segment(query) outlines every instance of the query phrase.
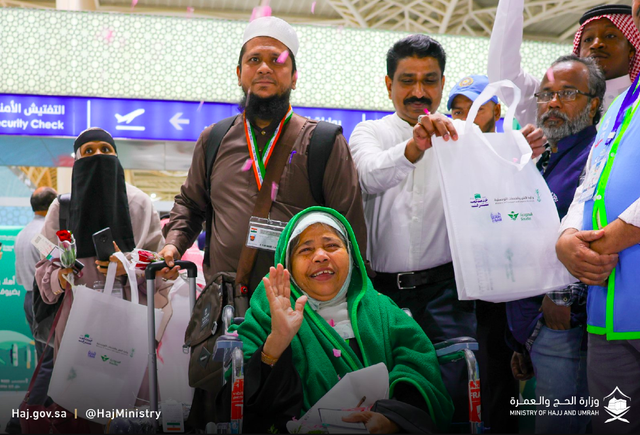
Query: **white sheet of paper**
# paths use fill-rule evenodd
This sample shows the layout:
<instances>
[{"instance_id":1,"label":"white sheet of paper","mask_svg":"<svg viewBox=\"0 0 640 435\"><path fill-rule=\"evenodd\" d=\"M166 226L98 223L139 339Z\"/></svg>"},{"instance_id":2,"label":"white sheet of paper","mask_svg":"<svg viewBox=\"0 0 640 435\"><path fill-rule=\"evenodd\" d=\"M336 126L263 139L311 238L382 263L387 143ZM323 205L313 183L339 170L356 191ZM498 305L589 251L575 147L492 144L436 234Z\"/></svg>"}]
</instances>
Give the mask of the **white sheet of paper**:
<instances>
[{"instance_id":1,"label":"white sheet of paper","mask_svg":"<svg viewBox=\"0 0 640 435\"><path fill-rule=\"evenodd\" d=\"M319 412L322 424L325 425L329 433L356 433L365 434L369 433L364 423L360 422L352 423L343 421L342 418L349 415L354 411L347 411L339 409L331 409L321 408Z\"/></svg>"},{"instance_id":2,"label":"white sheet of paper","mask_svg":"<svg viewBox=\"0 0 640 435\"><path fill-rule=\"evenodd\" d=\"M389 389L389 375L387 367L383 362L378 364L355 371L347 374L308 411L301 419L308 423L314 423L321 424L321 419L319 411L320 408L338 409L350 409L358 406L365 407L372 406L377 400L388 399ZM360 403L363 397L365 398L364 402Z\"/></svg>"}]
</instances>

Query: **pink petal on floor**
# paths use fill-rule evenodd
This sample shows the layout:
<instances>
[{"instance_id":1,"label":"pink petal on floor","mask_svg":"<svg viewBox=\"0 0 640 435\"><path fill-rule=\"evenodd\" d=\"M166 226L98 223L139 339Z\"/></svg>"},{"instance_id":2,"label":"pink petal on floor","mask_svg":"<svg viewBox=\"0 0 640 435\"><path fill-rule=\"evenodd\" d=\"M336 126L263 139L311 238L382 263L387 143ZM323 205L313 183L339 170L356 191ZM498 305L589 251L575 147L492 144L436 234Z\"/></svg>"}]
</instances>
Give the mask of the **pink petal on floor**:
<instances>
[{"instance_id":1,"label":"pink petal on floor","mask_svg":"<svg viewBox=\"0 0 640 435\"><path fill-rule=\"evenodd\" d=\"M284 64L286 61L289 55L289 54L288 50L285 50L279 55L277 59L277 63L282 64Z\"/></svg>"},{"instance_id":2,"label":"pink petal on floor","mask_svg":"<svg viewBox=\"0 0 640 435\"><path fill-rule=\"evenodd\" d=\"M334 319L330 319L329 324L331 325L329 326L335 327L335 323Z\"/></svg>"},{"instance_id":3,"label":"pink petal on floor","mask_svg":"<svg viewBox=\"0 0 640 435\"><path fill-rule=\"evenodd\" d=\"M204 101L201 101L197 109L197 111L200 111L203 105Z\"/></svg>"},{"instance_id":4,"label":"pink petal on floor","mask_svg":"<svg viewBox=\"0 0 640 435\"><path fill-rule=\"evenodd\" d=\"M341 351L337 349L333 349L334 358L335 357L341 357Z\"/></svg>"},{"instance_id":5,"label":"pink petal on floor","mask_svg":"<svg viewBox=\"0 0 640 435\"><path fill-rule=\"evenodd\" d=\"M316 1L315 3L315 0L312 4L311 9L311 13L314 14L315 14Z\"/></svg>"},{"instance_id":6,"label":"pink petal on floor","mask_svg":"<svg viewBox=\"0 0 640 435\"><path fill-rule=\"evenodd\" d=\"M553 71L553 67L552 67L550 68L549 68L546 74L548 81L553 82L555 81L555 79Z\"/></svg>"},{"instance_id":7,"label":"pink petal on floor","mask_svg":"<svg viewBox=\"0 0 640 435\"><path fill-rule=\"evenodd\" d=\"M274 182L272 182L271 197L272 201L275 201L277 196L278 190L278 184Z\"/></svg>"},{"instance_id":8,"label":"pink petal on floor","mask_svg":"<svg viewBox=\"0 0 640 435\"><path fill-rule=\"evenodd\" d=\"M244 164L242 168L242 171L245 172L249 170L252 166L252 161L251 159L247 159Z\"/></svg>"}]
</instances>

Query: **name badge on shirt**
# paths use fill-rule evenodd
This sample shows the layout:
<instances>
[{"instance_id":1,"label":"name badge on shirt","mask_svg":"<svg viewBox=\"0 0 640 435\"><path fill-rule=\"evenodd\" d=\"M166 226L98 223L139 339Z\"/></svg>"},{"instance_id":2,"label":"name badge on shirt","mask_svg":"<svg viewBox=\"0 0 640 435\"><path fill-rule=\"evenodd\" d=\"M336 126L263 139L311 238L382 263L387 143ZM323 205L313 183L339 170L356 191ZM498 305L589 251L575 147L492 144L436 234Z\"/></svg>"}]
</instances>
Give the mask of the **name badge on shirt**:
<instances>
[{"instance_id":1,"label":"name badge on shirt","mask_svg":"<svg viewBox=\"0 0 640 435\"><path fill-rule=\"evenodd\" d=\"M610 146L605 145L606 150L602 151L593 163L583 183L583 189L579 201L584 202L591 200L595 193L599 180L608 160Z\"/></svg>"},{"instance_id":2,"label":"name badge on shirt","mask_svg":"<svg viewBox=\"0 0 640 435\"><path fill-rule=\"evenodd\" d=\"M249 222L249 228L246 245L251 248L260 249L275 252L278 242L280 236L287 224L287 222L285 222L252 216Z\"/></svg>"}]
</instances>

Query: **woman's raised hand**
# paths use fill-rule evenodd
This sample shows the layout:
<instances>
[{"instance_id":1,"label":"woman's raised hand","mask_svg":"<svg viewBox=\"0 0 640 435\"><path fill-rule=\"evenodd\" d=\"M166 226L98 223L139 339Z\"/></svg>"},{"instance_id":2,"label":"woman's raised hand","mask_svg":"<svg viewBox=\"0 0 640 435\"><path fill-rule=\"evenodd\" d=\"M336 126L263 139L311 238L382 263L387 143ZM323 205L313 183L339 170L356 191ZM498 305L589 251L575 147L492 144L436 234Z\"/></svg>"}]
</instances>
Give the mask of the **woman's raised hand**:
<instances>
[{"instance_id":1,"label":"woman's raised hand","mask_svg":"<svg viewBox=\"0 0 640 435\"><path fill-rule=\"evenodd\" d=\"M295 310L292 306L290 298L290 273L279 263L277 268L271 267L268 277L263 278L263 281L270 308L272 325L272 330L265 343L263 349L264 353L274 358L279 358L289 345L299 330L301 326L304 316L304 307L307 300L307 296L302 296L295 302Z\"/></svg>"}]
</instances>

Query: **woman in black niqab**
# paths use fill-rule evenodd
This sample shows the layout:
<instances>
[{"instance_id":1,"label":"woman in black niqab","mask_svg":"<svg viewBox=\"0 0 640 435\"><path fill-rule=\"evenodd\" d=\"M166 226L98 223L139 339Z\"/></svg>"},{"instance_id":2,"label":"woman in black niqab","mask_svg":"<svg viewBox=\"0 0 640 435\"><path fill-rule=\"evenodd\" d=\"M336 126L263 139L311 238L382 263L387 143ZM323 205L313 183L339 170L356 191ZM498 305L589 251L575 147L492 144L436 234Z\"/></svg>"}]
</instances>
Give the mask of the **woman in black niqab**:
<instances>
[{"instance_id":1,"label":"woman in black niqab","mask_svg":"<svg viewBox=\"0 0 640 435\"><path fill-rule=\"evenodd\" d=\"M111 135L102 128L90 128L79 135L74 144L76 159L73 167L71 196L68 225L76 241L78 258L96 257L92 234L110 226L114 240L122 251L129 252L135 248L135 244L126 189L124 171L116 154L117 148Z\"/></svg>"}]
</instances>

